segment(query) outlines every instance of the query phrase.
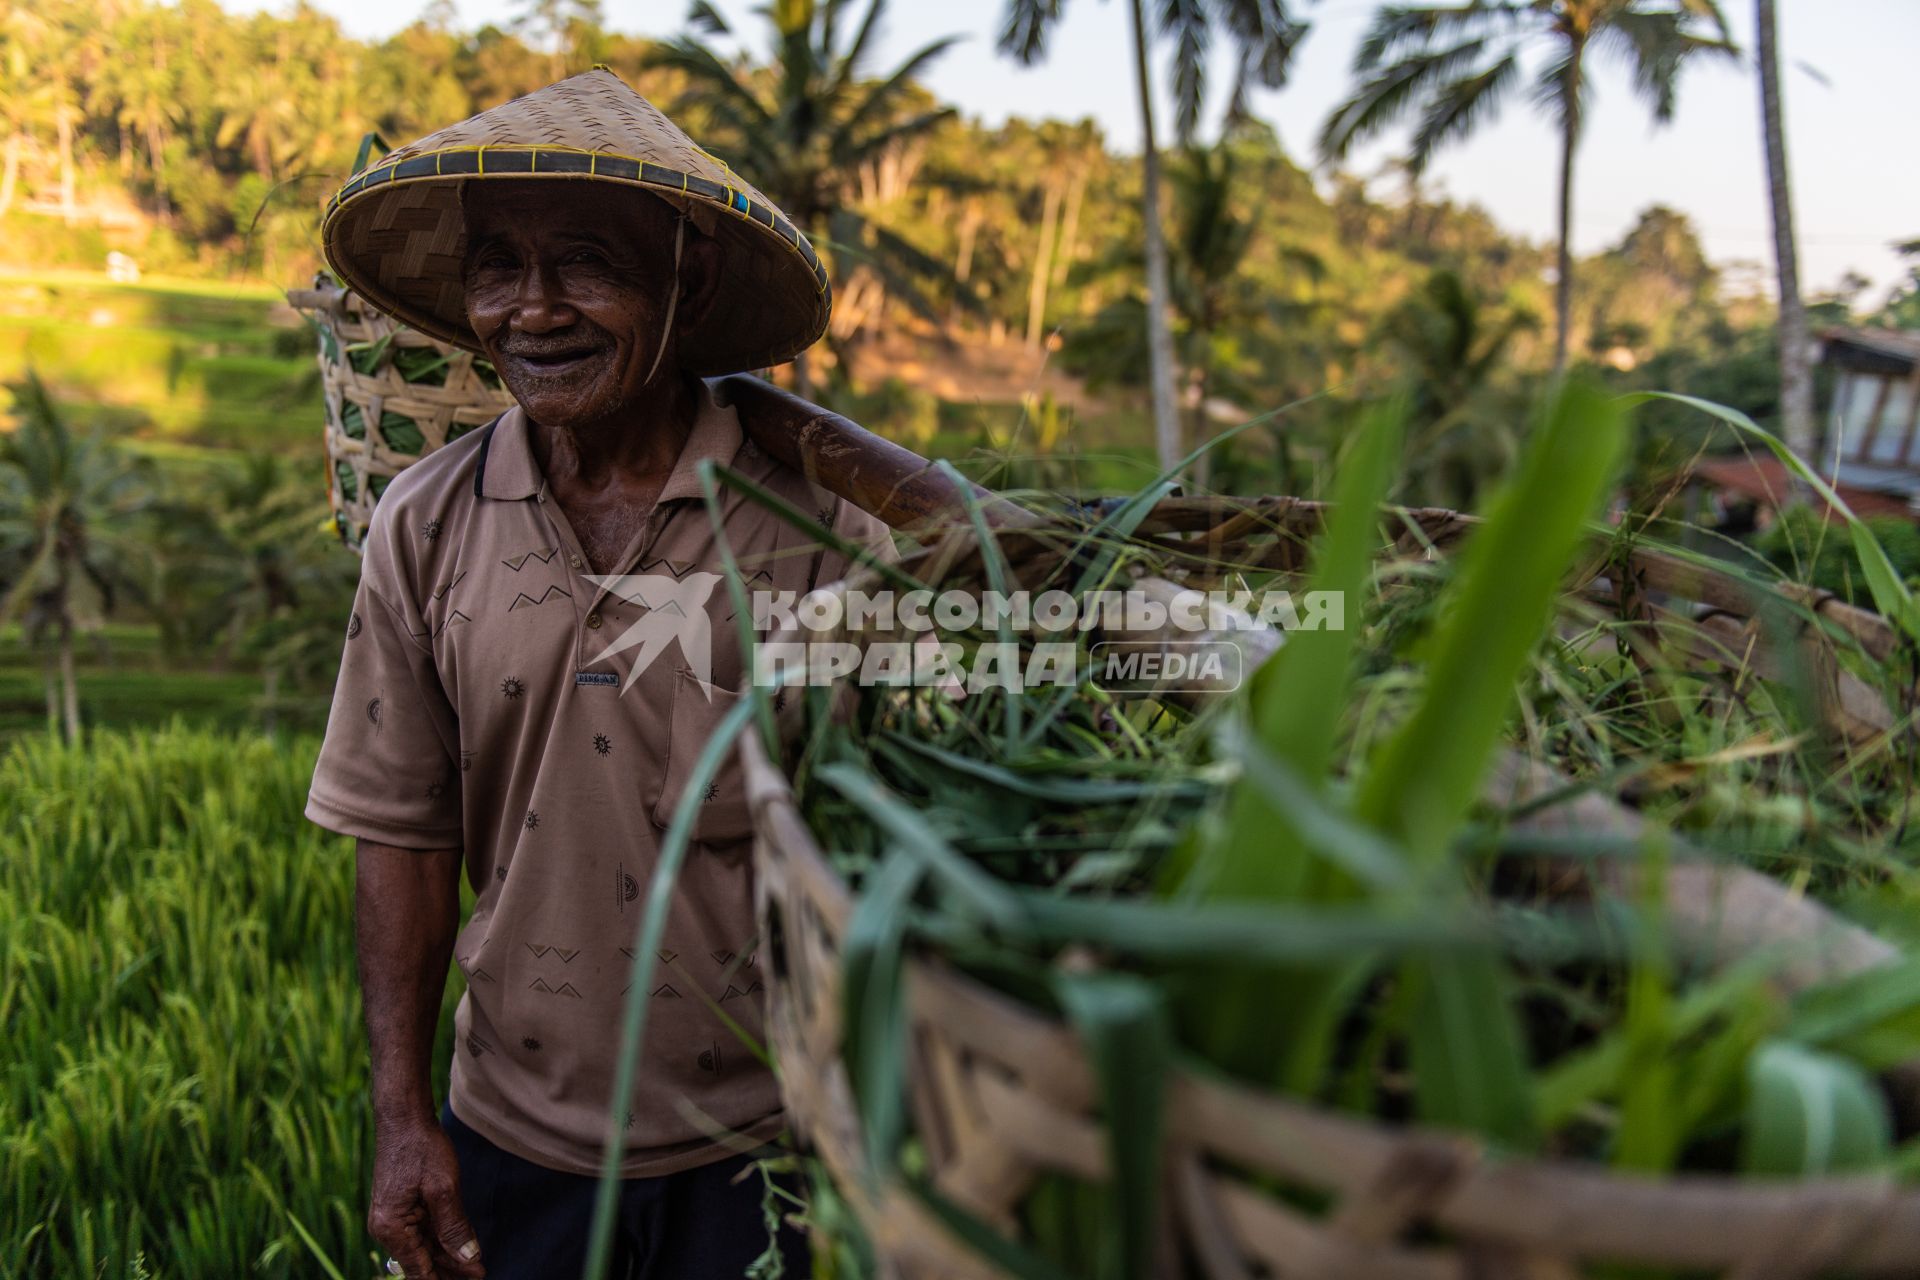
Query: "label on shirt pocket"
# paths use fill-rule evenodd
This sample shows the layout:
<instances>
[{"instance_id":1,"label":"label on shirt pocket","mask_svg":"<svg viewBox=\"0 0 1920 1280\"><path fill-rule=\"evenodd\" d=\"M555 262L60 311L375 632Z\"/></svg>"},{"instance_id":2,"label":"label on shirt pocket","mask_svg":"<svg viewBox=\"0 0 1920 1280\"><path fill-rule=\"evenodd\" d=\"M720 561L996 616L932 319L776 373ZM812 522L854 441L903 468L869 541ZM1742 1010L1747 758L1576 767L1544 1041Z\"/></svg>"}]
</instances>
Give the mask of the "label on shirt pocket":
<instances>
[{"instance_id":1,"label":"label on shirt pocket","mask_svg":"<svg viewBox=\"0 0 1920 1280\"><path fill-rule=\"evenodd\" d=\"M663 829L669 826L701 754L730 710L738 704L743 694L707 683L683 668L673 678L666 765L663 786L653 812L654 824ZM703 788L690 838L696 843L717 844L744 840L752 835L751 816L737 752L729 748L715 777Z\"/></svg>"},{"instance_id":2,"label":"label on shirt pocket","mask_svg":"<svg viewBox=\"0 0 1920 1280\"><path fill-rule=\"evenodd\" d=\"M619 675L615 672L576 671L575 680L577 686L595 685L600 686L618 686L620 682Z\"/></svg>"}]
</instances>

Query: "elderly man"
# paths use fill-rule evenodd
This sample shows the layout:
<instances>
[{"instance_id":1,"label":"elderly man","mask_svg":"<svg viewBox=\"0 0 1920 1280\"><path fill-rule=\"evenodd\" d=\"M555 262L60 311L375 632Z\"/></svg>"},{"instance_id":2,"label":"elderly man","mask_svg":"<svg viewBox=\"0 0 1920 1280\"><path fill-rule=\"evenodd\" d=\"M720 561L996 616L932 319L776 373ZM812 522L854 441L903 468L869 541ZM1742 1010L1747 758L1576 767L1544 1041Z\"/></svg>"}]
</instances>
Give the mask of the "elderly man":
<instances>
[{"instance_id":1,"label":"elderly man","mask_svg":"<svg viewBox=\"0 0 1920 1280\"><path fill-rule=\"evenodd\" d=\"M697 466L725 463L876 555L892 555L885 527L759 451L702 377L785 361L817 339L827 320L826 278L806 240L760 195L602 68L429 135L347 183L328 208L324 231L329 262L371 304L491 359L518 404L497 420L426 457L391 483L372 523L332 712L306 812L317 824L356 837L358 938L377 1131L369 1230L405 1276L573 1277L580 1273L610 1115L624 1128L616 1276L733 1278L770 1246L749 1153L783 1129L774 1078L748 1046L761 1029L746 804L735 767L704 789L653 983L648 1034L633 1096L613 1099L618 1022L645 884L700 747L737 697L743 659ZM802 592L842 574L847 561L788 523L725 490L723 535L755 589ZM464 973L449 1099L436 1115L429 1061L450 957ZM786 1226L774 1241L792 1277L807 1275L803 1238ZM461 871L476 896L468 924L458 928Z\"/></svg>"}]
</instances>

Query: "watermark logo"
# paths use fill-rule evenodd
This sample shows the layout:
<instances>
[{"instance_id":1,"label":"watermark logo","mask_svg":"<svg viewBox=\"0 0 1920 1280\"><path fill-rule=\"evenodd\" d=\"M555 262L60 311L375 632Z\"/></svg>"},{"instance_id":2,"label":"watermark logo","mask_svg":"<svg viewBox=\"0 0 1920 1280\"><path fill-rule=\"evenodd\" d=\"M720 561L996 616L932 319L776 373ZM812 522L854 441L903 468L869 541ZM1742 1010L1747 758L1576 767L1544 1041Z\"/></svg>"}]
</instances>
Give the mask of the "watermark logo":
<instances>
[{"instance_id":1,"label":"watermark logo","mask_svg":"<svg viewBox=\"0 0 1920 1280\"><path fill-rule=\"evenodd\" d=\"M1243 677L1244 650L1230 641L1155 641L1107 641L1094 644L1088 652L1089 679L1096 688L1115 693L1149 693L1159 691L1203 689L1222 693L1239 688Z\"/></svg>"},{"instance_id":2,"label":"watermark logo","mask_svg":"<svg viewBox=\"0 0 1920 1280\"><path fill-rule=\"evenodd\" d=\"M864 685L929 685L967 694L993 687L1019 689L1078 684L1083 678L1115 692L1226 691L1240 686L1248 659L1233 633L1345 628L1345 602L1340 593L1181 591L1166 597L1142 590L1101 591L1075 597L1068 592L922 591L755 593L753 623L758 632L874 635L871 641L782 639L756 646L753 677L756 685L825 684L845 680ZM983 635L980 643L960 643L951 636Z\"/></svg>"},{"instance_id":3,"label":"watermark logo","mask_svg":"<svg viewBox=\"0 0 1920 1280\"><path fill-rule=\"evenodd\" d=\"M1023 689L1091 683L1110 692L1141 693L1238 688L1249 660L1235 632L1344 629L1346 603L1338 592L1232 592L1111 590L1082 594L917 589L908 591L756 591L750 596L751 625L762 641L754 646L753 682L765 687L850 681L862 685L933 686L959 696L992 688ZM722 575L695 571L677 577L653 574L581 575L642 613L588 662L590 667L635 650L624 681L615 673L576 673L576 683L620 684L623 697L643 672L676 643L703 688L712 684L713 645L708 605Z\"/></svg>"},{"instance_id":4,"label":"watermark logo","mask_svg":"<svg viewBox=\"0 0 1920 1280\"><path fill-rule=\"evenodd\" d=\"M664 575L582 575L620 599L644 609L640 617L587 663L590 667L628 650L637 648L621 697L635 686L635 679L677 640L687 663L704 686L711 683L712 641L707 602L715 587L723 580L720 574L692 571L680 578Z\"/></svg>"}]
</instances>

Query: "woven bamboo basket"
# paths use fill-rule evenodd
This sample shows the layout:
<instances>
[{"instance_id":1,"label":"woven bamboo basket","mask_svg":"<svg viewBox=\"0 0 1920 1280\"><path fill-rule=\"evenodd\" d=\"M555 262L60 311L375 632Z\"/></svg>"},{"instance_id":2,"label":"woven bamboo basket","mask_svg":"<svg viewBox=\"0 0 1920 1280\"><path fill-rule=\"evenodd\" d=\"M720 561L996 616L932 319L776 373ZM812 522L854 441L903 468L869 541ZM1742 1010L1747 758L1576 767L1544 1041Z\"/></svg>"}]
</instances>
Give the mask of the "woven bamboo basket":
<instances>
[{"instance_id":1,"label":"woven bamboo basket","mask_svg":"<svg viewBox=\"0 0 1920 1280\"><path fill-rule=\"evenodd\" d=\"M360 297L321 273L312 288L288 291L289 303L310 317L318 330L318 357L325 401L325 442L330 506L336 530L347 545L357 550L364 539L374 506L392 478L420 458L499 416L514 402L484 358L442 342L366 306Z\"/></svg>"},{"instance_id":2,"label":"woven bamboo basket","mask_svg":"<svg viewBox=\"0 0 1920 1280\"><path fill-rule=\"evenodd\" d=\"M1821 1275L1920 1275L1920 1194L1877 1177L1766 1181L1704 1175L1636 1177L1573 1161L1507 1159L1468 1136L1385 1124L1187 1070L1169 1079L1164 1133L1159 1275L1221 1280L1566 1280L1623 1265L1750 1280ZM908 960L905 985L910 1057L908 1111L933 1189L1010 1240L1018 1241L1018 1205L1039 1176L1053 1172L1101 1183L1109 1163L1095 1074L1073 1030L920 950ZM971 1280L1002 1276L904 1186L872 1177L841 1044L842 945L856 897L810 833L782 767L750 732L740 747L755 824L756 905L769 966L767 1029L794 1129L819 1156L870 1238L882 1275L902 1280ZM1849 649L1885 659L1896 645L1883 619L1819 594L1768 591L1665 553L1640 552L1610 563L1596 558L1576 589L1685 642L1696 656L1752 670L1754 617L1767 594L1797 611L1810 652ZM1680 857L1667 872L1668 909L1710 956L1727 961L1770 943L1793 941L1797 960L1779 979L1789 989L1894 961L1895 948L1756 872ZM1311 502L1275 499L1167 499L1138 533L1168 556L1182 585L1204 586L1221 565L1294 569L1323 512ZM1632 835L1640 819L1610 798L1589 794L1524 820L1544 832ZM1871 689L1828 664L1831 729L1848 737L1886 731L1892 719ZM981 560L970 533L954 533L909 563L929 586L978 584ZM1503 757L1488 788L1489 799L1507 806L1557 791L1567 779L1516 755ZM1404 511L1406 548L1446 548L1472 521L1448 511ZM1000 538L1015 577L1062 550L1044 528ZM1615 892L1633 893L1638 873L1621 860L1557 867L1563 879L1590 873ZM1900 1070L1885 1079L1899 1110L1912 1115L1917 1072ZM791 730L802 699L790 699L780 719ZM834 590L873 586L874 577L860 573ZM791 632L782 639L862 639Z\"/></svg>"}]
</instances>

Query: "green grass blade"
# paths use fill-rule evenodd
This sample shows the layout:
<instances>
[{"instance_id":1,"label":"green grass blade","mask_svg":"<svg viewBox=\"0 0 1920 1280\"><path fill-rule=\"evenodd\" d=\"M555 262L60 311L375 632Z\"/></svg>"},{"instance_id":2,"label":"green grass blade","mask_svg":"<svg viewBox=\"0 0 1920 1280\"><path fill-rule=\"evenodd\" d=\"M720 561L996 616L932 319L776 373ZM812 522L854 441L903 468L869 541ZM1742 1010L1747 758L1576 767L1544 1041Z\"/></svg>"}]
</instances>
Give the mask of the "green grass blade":
<instances>
[{"instance_id":1,"label":"green grass blade","mask_svg":"<svg viewBox=\"0 0 1920 1280\"><path fill-rule=\"evenodd\" d=\"M1172 1061L1173 1043L1161 988L1145 977L1117 972L1062 972L1055 978L1055 989L1068 1016L1084 1041L1102 1089L1111 1169L1112 1217L1118 1223L1119 1244L1117 1274L1127 1280L1144 1280L1152 1274L1160 1204L1161 1137L1164 1117L1164 1083Z\"/></svg>"},{"instance_id":2,"label":"green grass blade","mask_svg":"<svg viewBox=\"0 0 1920 1280\"><path fill-rule=\"evenodd\" d=\"M844 1055L861 1115L869 1171L878 1178L892 1171L905 1125L904 1106L908 1028L903 1005L903 946L908 906L925 873L925 864L898 850L884 859L865 881L843 940Z\"/></svg>"},{"instance_id":3,"label":"green grass blade","mask_svg":"<svg viewBox=\"0 0 1920 1280\"><path fill-rule=\"evenodd\" d=\"M1743 1164L1748 1173L1801 1177L1872 1168L1891 1156L1891 1124L1885 1102L1871 1079L1848 1060L1787 1042L1775 1041L1762 1046L1749 1063L1749 1092L1744 1133Z\"/></svg>"}]
</instances>

